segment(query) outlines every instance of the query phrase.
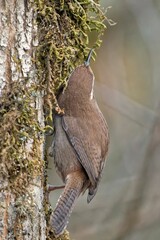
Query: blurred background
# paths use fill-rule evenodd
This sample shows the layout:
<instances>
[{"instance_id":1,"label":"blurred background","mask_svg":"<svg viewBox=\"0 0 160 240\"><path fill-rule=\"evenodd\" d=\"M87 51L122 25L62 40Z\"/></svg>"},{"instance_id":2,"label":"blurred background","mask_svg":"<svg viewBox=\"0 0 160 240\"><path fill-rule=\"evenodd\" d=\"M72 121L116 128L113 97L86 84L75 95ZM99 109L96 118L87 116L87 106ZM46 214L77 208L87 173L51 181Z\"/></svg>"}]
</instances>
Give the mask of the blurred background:
<instances>
[{"instance_id":1,"label":"blurred background","mask_svg":"<svg viewBox=\"0 0 160 240\"><path fill-rule=\"evenodd\" d=\"M72 239L77 240L149 240L160 240L160 127L160 22L160 0L105 0L100 2L104 8L112 5L112 9L108 11L107 16L118 23L114 26L108 26L103 39L103 43L101 47L97 52L97 57L95 62L92 61L92 68L96 78L95 85L95 95L99 105L108 123L110 131L110 144L109 155L97 195L89 205L86 201L87 193L82 197L80 197L72 214L68 228ZM49 183L61 184L59 177L52 172L54 171L53 161L50 161L49 170ZM53 208L61 192L62 191L58 190L50 194L50 200Z\"/></svg>"}]
</instances>

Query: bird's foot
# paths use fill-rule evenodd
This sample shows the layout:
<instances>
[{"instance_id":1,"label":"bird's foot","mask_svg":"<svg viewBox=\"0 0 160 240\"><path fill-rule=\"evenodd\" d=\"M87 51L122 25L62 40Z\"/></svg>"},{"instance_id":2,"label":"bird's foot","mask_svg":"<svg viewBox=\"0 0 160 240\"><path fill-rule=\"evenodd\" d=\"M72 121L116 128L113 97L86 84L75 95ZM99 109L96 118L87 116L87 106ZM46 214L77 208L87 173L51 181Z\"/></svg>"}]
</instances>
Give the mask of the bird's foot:
<instances>
[{"instance_id":1,"label":"bird's foot","mask_svg":"<svg viewBox=\"0 0 160 240\"><path fill-rule=\"evenodd\" d=\"M47 187L47 189L48 193L55 190L59 189L63 189L65 186L66 185L61 185L57 186L48 184Z\"/></svg>"},{"instance_id":2,"label":"bird's foot","mask_svg":"<svg viewBox=\"0 0 160 240\"><path fill-rule=\"evenodd\" d=\"M47 184L46 193L46 199L49 203L49 193L52 191L59 189L62 189L66 186L64 185L60 185L58 186Z\"/></svg>"}]
</instances>

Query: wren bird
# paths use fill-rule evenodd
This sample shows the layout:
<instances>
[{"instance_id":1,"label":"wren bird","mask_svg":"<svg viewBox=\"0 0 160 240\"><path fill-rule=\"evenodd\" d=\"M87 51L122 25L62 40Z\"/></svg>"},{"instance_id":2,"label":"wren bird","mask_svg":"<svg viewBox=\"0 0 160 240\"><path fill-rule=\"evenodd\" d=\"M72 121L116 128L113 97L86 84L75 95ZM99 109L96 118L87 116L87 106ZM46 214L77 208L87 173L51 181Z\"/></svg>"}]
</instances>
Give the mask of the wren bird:
<instances>
[{"instance_id":1,"label":"wren bird","mask_svg":"<svg viewBox=\"0 0 160 240\"><path fill-rule=\"evenodd\" d=\"M55 167L59 175L65 184L65 187L59 199L55 209L51 216L50 222L56 236L62 235L68 223L69 217L72 211L76 201L80 194L85 192L88 188L88 193L87 202L89 203L96 194L98 186L108 150L109 137L107 124L98 106L93 94L94 76L89 65L92 50L90 52L87 61L82 65L79 66L74 70L69 78L67 88L59 96L58 101L60 108L64 109L64 115L55 115L54 120L55 132L54 141L51 148L54 158Z\"/></svg>"}]
</instances>

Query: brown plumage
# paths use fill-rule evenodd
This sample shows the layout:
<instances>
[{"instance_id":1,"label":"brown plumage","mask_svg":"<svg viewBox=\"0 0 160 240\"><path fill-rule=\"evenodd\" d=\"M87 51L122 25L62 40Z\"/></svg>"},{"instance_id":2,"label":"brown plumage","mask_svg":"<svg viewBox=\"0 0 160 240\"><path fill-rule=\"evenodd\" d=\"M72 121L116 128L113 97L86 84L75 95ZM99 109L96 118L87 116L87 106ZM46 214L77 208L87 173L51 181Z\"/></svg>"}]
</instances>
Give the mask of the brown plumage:
<instances>
[{"instance_id":1,"label":"brown plumage","mask_svg":"<svg viewBox=\"0 0 160 240\"><path fill-rule=\"evenodd\" d=\"M51 225L53 228L56 236L62 234L68 223L68 220L76 200L81 193L88 189L88 196L87 200L88 204L92 200L96 193L108 150L109 137L108 136L108 128L105 120L94 98L93 94L94 76L90 68L87 63L78 67L74 70L69 79L67 88L59 97L58 102L61 108L64 108L64 115L60 116L55 116L55 126L54 149L54 160L57 171L65 184L65 187L63 192L59 199L55 209L51 217Z\"/></svg>"}]
</instances>

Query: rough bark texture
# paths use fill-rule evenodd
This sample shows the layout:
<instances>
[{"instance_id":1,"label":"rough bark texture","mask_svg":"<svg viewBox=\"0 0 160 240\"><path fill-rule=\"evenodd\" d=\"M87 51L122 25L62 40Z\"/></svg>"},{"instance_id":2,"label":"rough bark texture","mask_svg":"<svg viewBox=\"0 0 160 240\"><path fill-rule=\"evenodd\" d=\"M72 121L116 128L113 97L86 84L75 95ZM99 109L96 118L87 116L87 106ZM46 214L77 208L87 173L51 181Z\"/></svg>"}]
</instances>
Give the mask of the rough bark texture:
<instances>
[{"instance_id":1,"label":"rough bark texture","mask_svg":"<svg viewBox=\"0 0 160 240\"><path fill-rule=\"evenodd\" d=\"M1 0L0 3L0 90L0 119L1 123L0 130L0 240L25 239L25 240L34 239L45 239L45 231L46 227L45 222L45 215L43 207L43 179L41 174L43 170L42 153L42 139L38 135L39 122L43 123L42 110L42 103L38 94L33 95L34 91L31 84L36 81L35 76L35 69L32 60L34 53L34 46L36 45L35 36L36 30L34 22L34 14L30 5L24 0L17 1L13 0L9 1Z\"/></svg>"},{"instance_id":2,"label":"rough bark texture","mask_svg":"<svg viewBox=\"0 0 160 240\"><path fill-rule=\"evenodd\" d=\"M57 109L56 95L59 91L64 86L69 75L76 66L84 61L84 56L88 55L89 48L88 47L89 39L87 33L96 29L97 33L97 39L94 47L99 46L101 42L100 37L105 27L103 23L105 18L97 2L85 0L81 3L73 1L42 1L14 0L8 1L0 0L0 230L0 240L45 239L54 239L54 234L47 228L50 212L44 196L44 187L46 184L46 176L45 171L47 167L45 164L46 156L44 152L46 147L41 144L45 142L42 136L45 130L49 128L48 123L52 118L52 109ZM69 239L67 231L59 239ZM43 118L43 106L45 109L45 122ZM94 13L94 17L91 17L91 13ZM46 123L45 129L43 123Z\"/></svg>"}]
</instances>

